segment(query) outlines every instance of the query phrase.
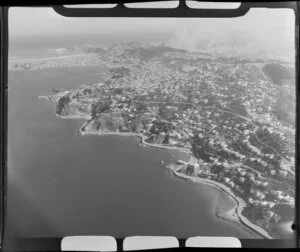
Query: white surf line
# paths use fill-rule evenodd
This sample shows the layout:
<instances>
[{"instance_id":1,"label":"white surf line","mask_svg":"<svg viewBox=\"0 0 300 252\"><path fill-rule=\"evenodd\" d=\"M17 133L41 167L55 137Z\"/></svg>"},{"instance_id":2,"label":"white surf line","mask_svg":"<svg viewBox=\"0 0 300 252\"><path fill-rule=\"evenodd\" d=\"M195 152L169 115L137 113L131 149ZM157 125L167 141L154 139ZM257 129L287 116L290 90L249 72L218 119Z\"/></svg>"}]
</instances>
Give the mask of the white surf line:
<instances>
[{"instance_id":1,"label":"white surf line","mask_svg":"<svg viewBox=\"0 0 300 252\"><path fill-rule=\"evenodd\" d=\"M85 55L83 54L71 54L73 55L59 56L54 57L38 58L25 58L11 59L8 61L39 61L46 60L61 59L68 58L76 56Z\"/></svg>"}]
</instances>

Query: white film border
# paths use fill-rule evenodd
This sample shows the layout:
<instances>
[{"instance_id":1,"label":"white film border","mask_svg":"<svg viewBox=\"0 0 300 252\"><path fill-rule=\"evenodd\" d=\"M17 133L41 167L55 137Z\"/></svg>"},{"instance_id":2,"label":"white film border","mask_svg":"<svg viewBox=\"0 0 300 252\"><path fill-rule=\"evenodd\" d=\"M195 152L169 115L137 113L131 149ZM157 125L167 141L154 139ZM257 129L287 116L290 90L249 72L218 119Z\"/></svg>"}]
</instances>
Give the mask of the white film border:
<instances>
[{"instance_id":1,"label":"white film border","mask_svg":"<svg viewBox=\"0 0 300 252\"><path fill-rule=\"evenodd\" d=\"M111 236L67 236L62 239L61 246L61 251L117 251L117 242L115 238ZM172 236L131 236L125 238L123 242L123 250L126 251L142 250L153 249L174 248L179 247L179 242L177 238ZM197 236L188 238L185 243L185 247L221 247L242 248L240 240L234 237L205 237Z\"/></svg>"},{"instance_id":2,"label":"white film border","mask_svg":"<svg viewBox=\"0 0 300 252\"><path fill-rule=\"evenodd\" d=\"M64 251L117 251L117 243L115 238L111 236L67 236L62 239L61 244L61 250Z\"/></svg>"},{"instance_id":3,"label":"white film border","mask_svg":"<svg viewBox=\"0 0 300 252\"><path fill-rule=\"evenodd\" d=\"M226 247L237 248L241 248L241 244L240 240L234 237L204 237L199 236L195 237L192 237L187 239L185 245L187 247Z\"/></svg>"},{"instance_id":4,"label":"white film border","mask_svg":"<svg viewBox=\"0 0 300 252\"><path fill-rule=\"evenodd\" d=\"M179 243L177 238L176 237L168 236L133 236L131 237L126 237L123 242L123 250L125 251L153 249L172 248L174 248L179 247Z\"/></svg>"}]
</instances>

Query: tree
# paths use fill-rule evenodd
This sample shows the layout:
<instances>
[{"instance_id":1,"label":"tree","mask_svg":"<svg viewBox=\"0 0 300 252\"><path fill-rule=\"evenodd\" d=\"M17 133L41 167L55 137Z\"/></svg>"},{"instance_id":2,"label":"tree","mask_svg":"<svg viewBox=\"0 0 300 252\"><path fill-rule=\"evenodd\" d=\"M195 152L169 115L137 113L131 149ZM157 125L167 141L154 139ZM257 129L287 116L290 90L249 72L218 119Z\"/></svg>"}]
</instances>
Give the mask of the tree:
<instances>
[{"instance_id":1,"label":"tree","mask_svg":"<svg viewBox=\"0 0 300 252\"><path fill-rule=\"evenodd\" d=\"M138 113L143 113L147 111L147 105L144 103L138 103L138 101L135 105L135 107Z\"/></svg>"},{"instance_id":2,"label":"tree","mask_svg":"<svg viewBox=\"0 0 300 252\"><path fill-rule=\"evenodd\" d=\"M194 166L190 164L188 164L186 168L186 174L189 175L193 175L195 172Z\"/></svg>"},{"instance_id":3,"label":"tree","mask_svg":"<svg viewBox=\"0 0 300 252\"><path fill-rule=\"evenodd\" d=\"M172 119L173 118L175 114L175 110L173 108L169 108L165 106L161 106L159 109L159 114L163 119L168 120Z\"/></svg>"},{"instance_id":4,"label":"tree","mask_svg":"<svg viewBox=\"0 0 300 252\"><path fill-rule=\"evenodd\" d=\"M213 167L212 165L210 172L215 174L219 174L223 169L223 166L219 165L214 165Z\"/></svg>"},{"instance_id":5,"label":"tree","mask_svg":"<svg viewBox=\"0 0 300 252\"><path fill-rule=\"evenodd\" d=\"M92 105L92 111L91 111L93 119L97 114L98 114L106 112L110 109L111 101L112 100L107 100L105 101L101 101L97 103Z\"/></svg>"},{"instance_id":6,"label":"tree","mask_svg":"<svg viewBox=\"0 0 300 252\"><path fill-rule=\"evenodd\" d=\"M114 94L119 95L121 95L123 93L123 89L121 88L115 88L114 90Z\"/></svg>"},{"instance_id":7,"label":"tree","mask_svg":"<svg viewBox=\"0 0 300 252\"><path fill-rule=\"evenodd\" d=\"M58 101L56 109L57 114L63 115L67 113L68 105L69 104L71 100L69 96L64 96L62 97L61 97Z\"/></svg>"}]
</instances>

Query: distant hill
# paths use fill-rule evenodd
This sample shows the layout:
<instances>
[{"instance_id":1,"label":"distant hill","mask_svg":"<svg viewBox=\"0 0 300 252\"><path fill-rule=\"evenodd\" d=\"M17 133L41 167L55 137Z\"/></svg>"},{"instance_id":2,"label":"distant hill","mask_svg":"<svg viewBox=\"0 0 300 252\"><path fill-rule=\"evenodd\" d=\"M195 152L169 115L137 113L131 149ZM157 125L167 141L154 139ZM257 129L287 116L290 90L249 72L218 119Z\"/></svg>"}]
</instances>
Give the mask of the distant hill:
<instances>
[{"instance_id":1,"label":"distant hill","mask_svg":"<svg viewBox=\"0 0 300 252\"><path fill-rule=\"evenodd\" d=\"M255 59L262 58L269 58L293 61L294 59L294 49L293 38L280 38L280 32L273 40L266 31L265 36L261 34L256 34L252 32L244 31L232 31L226 32L219 31L214 33L212 32L201 32L201 29L185 29L177 30L167 41L163 42L165 46L187 50L193 52L208 51L219 55L228 57L233 56L255 58Z\"/></svg>"},{"instance_id":2,"label":"distant hill","mask_svg":"<svg viewBox=\"0 0 300 252\"><path fill-rule=\"evenodd\" d=\"M295 69L293 68L288 68L276 63L272 63L270 64L266 64L262 69L265 74L271 79L273 83L278 85L282 83L283 80L295 79Z\"/></svg>"}]
</instances>

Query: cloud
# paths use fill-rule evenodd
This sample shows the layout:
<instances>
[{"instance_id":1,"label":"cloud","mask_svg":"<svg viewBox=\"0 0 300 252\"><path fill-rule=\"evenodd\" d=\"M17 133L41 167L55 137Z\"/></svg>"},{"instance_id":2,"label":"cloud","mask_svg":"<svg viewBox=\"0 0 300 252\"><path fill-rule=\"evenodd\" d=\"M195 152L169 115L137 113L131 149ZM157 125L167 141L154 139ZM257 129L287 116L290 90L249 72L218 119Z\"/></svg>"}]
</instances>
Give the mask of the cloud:
<instances>
[{"instance_id":1,"label":"cloud","mask_svg":"<svg viewBox=\"0 0 300 252\"><path fill-rule=\"evenodd\" d=\"M43 36L47 35L51 36L60 35L58 36L79 35L85 36L90 35L119 35L120 38L126 33L128 38L132 34L140 36L157 33L171 35L165 44L172 47L195 51L203 49L218 50L229 53L238 54L244 51L251 52L273 52L278 51L283 52L285 48L293 46L294 42L294 22L295 18L292 10L282 9L260 9L250 10L245 16L236 18L125 18L70 18L61 16L55 12L52 8L11 7L9 13L9 32L12 37L18 37Z\"/></svg>"},{"instance_id":2,"label":"cloud","mask_svg":"<svg viewBox=\"0 0 300 252\"><path fill-rule=\"evenodd\" d=\"M288 10L252 10L245 16L239 18L223 19L193 19L180 26L165 43L166 46L192 51L207 50L225 53L233 55L242 55L247 56L253 54L269 55L273 54L283 55L287 53L292 57L294 53L294 15L292 11Z\"/></svg>"}]
</instances>

